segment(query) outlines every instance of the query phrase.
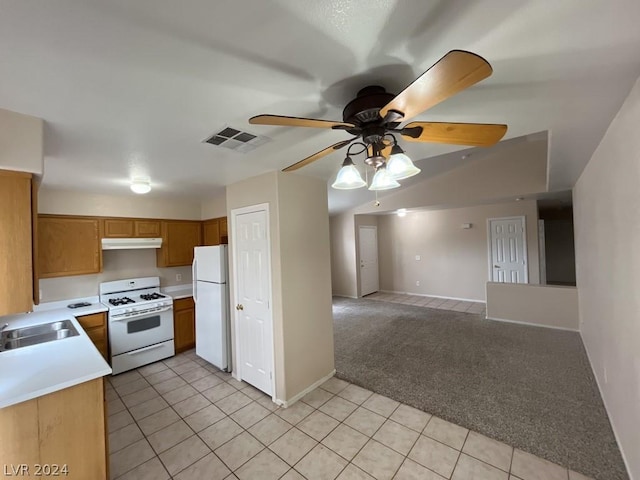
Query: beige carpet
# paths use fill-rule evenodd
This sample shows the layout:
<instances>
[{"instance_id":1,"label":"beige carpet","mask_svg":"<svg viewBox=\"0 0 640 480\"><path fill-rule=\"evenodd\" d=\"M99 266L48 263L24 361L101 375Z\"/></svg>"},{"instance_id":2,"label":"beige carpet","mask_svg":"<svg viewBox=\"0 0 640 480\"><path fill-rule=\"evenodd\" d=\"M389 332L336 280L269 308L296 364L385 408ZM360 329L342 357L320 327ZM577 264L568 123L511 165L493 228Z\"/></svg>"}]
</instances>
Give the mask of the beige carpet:
<instances>
[{"instance_id":1,"label":"beige carpet","mask_svg":"<svg viewBox=\"0 0 640 480\"><path fill-rule=\"evenodd\" d=\"M562 465L601 480L622 480L628 478L580 338L579 333L489 321L479 315L363 299L334 298L334 328L336 369L339 377Z\"/></svg>"}]
</instances>

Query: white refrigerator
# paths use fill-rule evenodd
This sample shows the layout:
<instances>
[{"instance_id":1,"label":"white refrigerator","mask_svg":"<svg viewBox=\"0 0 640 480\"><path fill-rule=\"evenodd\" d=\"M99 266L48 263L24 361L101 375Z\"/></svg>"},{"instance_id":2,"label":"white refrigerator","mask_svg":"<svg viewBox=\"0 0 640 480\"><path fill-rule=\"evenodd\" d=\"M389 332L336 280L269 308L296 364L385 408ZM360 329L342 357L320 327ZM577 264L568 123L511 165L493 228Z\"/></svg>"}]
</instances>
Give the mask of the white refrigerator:
<instances>
[{"instance_id":1,"label":"white refrigerator","mask_svg":"<svg viewBox=\"0 0 640 480\"><path fill-rule=\"evenodd\" d=\"M227 245L211 246L195 247L194 251L193 272L193 297L195 302L196 318L196 354L200 357L222 370L230 371L230 341L228 271Z\"/></svg>"}]
</instances>

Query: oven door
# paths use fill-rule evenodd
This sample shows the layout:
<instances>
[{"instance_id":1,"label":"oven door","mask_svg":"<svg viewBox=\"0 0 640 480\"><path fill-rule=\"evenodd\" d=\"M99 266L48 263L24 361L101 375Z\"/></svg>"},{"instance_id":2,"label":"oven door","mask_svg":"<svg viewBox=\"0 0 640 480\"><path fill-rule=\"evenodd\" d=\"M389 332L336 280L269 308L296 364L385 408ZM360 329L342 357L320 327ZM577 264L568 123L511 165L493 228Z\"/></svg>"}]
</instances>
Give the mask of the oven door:
<instances>
[{"instance_id":1,"label":"oven door","mask_svg":"<svg viewBox=\"0 0 640 480\"><path fill-rule=\"evenodd\" d=\"M128 352L145 347L170 340L174 339L173 320L173 308L170 306L165 309L158 311L121 318L109 318L109 333L111 352L112 356Z\"/></svg>"}]
</instances>

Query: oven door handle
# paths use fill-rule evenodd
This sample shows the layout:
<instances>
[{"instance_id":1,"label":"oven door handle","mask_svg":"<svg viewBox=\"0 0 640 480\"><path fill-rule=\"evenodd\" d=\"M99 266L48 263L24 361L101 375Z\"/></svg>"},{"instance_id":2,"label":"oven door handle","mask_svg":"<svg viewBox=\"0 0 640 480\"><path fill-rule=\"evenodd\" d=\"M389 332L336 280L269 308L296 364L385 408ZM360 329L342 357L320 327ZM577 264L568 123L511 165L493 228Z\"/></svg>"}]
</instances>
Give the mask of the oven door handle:
<instances>
[{"instance_id":1,"label":"oven door handle","mask_svg":"<svg viewBox=\"0 0 640 480\"><path fill-rule=\"evenodd\" d=\"M138 315L126 316L126 317L111 319L111 321L121 321L130 320L142 317L151 315L165 312L170 310L174 307L171 306L167 306L169 307L162 308L162 309L149 312L144 312Z\"/></svg>"},{"instance_id":2,"label":"oven door handle","mask_svg":"<svg viewBox=\"0 0 640 480\"><path fill-rule=\"evenodd\" d=\"M141 348L131 352L127 352L127 355L135 355L141 353L158 348L160 348L164 346L165 345L161 343L161 344L152 345L147 347Z\"/></svg>"}]
</instances>

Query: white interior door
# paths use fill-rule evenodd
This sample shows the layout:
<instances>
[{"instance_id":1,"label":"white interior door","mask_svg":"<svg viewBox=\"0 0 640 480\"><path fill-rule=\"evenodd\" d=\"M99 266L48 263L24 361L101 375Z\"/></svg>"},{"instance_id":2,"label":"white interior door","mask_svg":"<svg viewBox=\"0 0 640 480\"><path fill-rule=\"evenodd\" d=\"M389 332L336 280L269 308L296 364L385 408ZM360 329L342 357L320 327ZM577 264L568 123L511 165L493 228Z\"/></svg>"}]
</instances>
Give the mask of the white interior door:
<instances>
[{"instance_id":1,"label":"white interior door","mask_svg":"<svg viewBox=\"0 0 640 480\"><path fill-rule=\"evenodd\" d=\"M513 283L528 283L528 271L526 251L526 230L524 217L510 217L508 218L489 219L488 223L489 231L489 240L490 276L492 282Z\"/></svg>"},{"instance_id":2,"label":"white interior door","mask_svg":"<svg viewBox=\"0 0 640 480\"><path fill-rule=\"evenodd\" d=\"M242 379L268 394L273 395L272 380L273 350L273 333L270 305L270 297L269 244L267 236L268 215L266 209L248 213L235 214L235 230L233 238L236 278L236 295L237 304L235 308L236 316L239 374Z\"/></svg>"},{"instance_id":3,"label":"white interior door","mask_svg":"<svg viewBox=\"0 0 640 480\"><path fill-rule=\"evenodd\" d=\"M359 230L360 274L361 288L361 295L363 296L379 291L378 257L377 232L377 227L373 226L361 226Z\"/></svg>"}]
</instances>

